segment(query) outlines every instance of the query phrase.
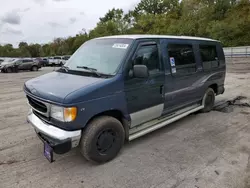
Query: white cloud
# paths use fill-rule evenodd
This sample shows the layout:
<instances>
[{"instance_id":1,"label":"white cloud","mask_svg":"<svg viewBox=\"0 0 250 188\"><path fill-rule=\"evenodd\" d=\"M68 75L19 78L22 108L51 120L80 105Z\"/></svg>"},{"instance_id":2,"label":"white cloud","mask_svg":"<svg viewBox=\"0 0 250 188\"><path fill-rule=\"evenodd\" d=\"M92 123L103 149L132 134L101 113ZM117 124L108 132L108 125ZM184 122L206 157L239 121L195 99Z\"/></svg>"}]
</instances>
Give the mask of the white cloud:
<instances>
[{"instance_id":1,"label":"white cloud","mask_svg":"<svg viewBox=\"0 0 250 188\"><path fill-rule=\"evenodd\" d=\"M126 0L128 1L120 0L93 0L89 1L83 0L7 0L9 1L0 0L0 43L11 43L16 46L21 40L30 43L45 43L51 41L57 37L64 37L73 36L83 29L89 30L94 28L100 17L102 17L109 9L116 8L122 8L127 11L132 6L140 0ZM16 34L12 32L7 32L10 25L15 26L11 29L17 31Z\"/></svg>"},{"instance_id":2,"label":"white cloud","mask_svg":"<svg viewBox=\"0 0 250 188\"><path fill-rule=\"evenodd\" d=\"M22 35L22 31L11 27L9 27L5 28L2 32L2 34L7 35L11 34L12 35Z\"/></svg>"},{"instance_id":3,"label":"white cloud","mask_svg":"<svg viewBox=\"0 0 250 188\"><path fill-rule=\"evenodd\" d=\"M12 24L15 25L19 25L21 22L21 18L19 14L18 15L18 11L13 11L6 13L2 18L2 20L1 18L2 23Z\"/></svg>"}]
</instances>

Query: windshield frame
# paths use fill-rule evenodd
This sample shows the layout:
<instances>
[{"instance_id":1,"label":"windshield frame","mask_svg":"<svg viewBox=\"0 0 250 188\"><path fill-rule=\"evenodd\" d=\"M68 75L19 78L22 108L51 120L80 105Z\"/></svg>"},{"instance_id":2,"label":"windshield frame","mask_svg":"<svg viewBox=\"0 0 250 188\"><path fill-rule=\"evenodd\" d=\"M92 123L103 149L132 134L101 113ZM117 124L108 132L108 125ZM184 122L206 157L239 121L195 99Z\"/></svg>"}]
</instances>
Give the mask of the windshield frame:
<instances>
[{"instance_id":1,"label":"windshield frame","mask_svg":"<svg viewBox=\"0 0 250 188\"><path fill-rule=\"evenodd\" d=\"M80 46L70 57L67 61L65 65L63 66L67 67L70 63L71 58L75 56L74 55L80 51L86 43L91 42L95 40L120 40L129 41L129 45L124 53L120 59L119 63L116 68L114 72L110 74L109 73L101 72L97 72L100 74L105 76L112 77L122 72L121 68L122 68L126 60L128 55L130 52L132 47L133 47L135 40L130 38L118 38L120 37L115 38L109 37L105 37L107 38L95 38L87 41ZM94 74L94 73L90 71L85 69L86 70L80 69L68 69L68 72L66 73L75 72L84 72ZM90 67L88 68L92 68L94 67ZM119 43L118 41L117 43ZM122 43L121 41L120 43Z\"/></svg>"}]
</instances>

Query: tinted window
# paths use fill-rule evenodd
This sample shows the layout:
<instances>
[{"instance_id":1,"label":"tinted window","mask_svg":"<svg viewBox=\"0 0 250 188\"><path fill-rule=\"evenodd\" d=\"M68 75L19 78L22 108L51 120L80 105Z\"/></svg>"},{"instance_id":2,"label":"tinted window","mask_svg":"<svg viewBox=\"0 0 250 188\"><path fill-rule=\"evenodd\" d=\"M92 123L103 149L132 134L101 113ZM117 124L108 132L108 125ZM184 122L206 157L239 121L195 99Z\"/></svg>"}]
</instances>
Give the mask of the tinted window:
<instances>
[{"instance_id":1,"label":"tinted window","mask_svg":"<svg viewBox=\"0 0 250 188\"><path fill-rule=\"evenodd\" d=\"M24 63L32 62L32 60L26 59L24 59L23 62Z\"/></svg>"},{"instance_id":2,"label":"tinted window","mask_svg":"<svg viewBox=\"0 0 250 188\"><path fill-rule=\"evenodd\" d=\"M144 46L140 47L136 54L134 62L134 65L146 65L148 67L149 71L149 73L158 72L160 68L159 67L159 59L157 45L147 45L149 46Z\"/></svg>"},{"instance_id":3,"label":"tinted window","mask_svg":"<svg viewBox=\"0 0 250 188\"><path fill-rule=\"evenodd\" d=\"M71 57L69 56L64 56L63 59L65 60L67 60Z\"/></svg>"},{"instance_id":4,"label":"tinted window","mask_svg":"<svg viewBox=\"0 0 250 188\"><path fill-rule=\"evenodd\" d=\"M195 58L192 45L184 44L170 44L169 43L168 48L169 61L174 62L172 65L171 63L172 73L177 74L186 74L191 73L196 71L196 65Z\"/></svg>"},{"instance_id":5,"label":"tinted window","mask_svg":"<svg viewBox=\"0 0 250 188\"><path fill-rule=\"evenodd\" d=\"M203 62L209 61L213 61L217 60L217 55L216 46L206 45L200 45L200 49L201 57Z\"/></svg>"},{"instance_id":6,"label":"tinted window","mask_svg":"<svg viewBox=\"0 0 250 188\"><path fill-rule=\"evenodd\" d=\"M217 53L216 46L212 45L200 45L200 52L202 61L203 69L206 70L207 70L218 67L219 65Z\"/></svg>"},{"instance_id":7,"label":"tinted window","mask_svg":"<svg viewBox=\"0 0 250 188\"><path fill-rule=\"evenodd\" d=\"M13 61L18 65L22 64L23 61L21 60L15 60L17 61Z\"/></svg>"},{"instance_id":8,"label":"tinted window","mask_svg":"<svg viewBox=\"0 0 250 188\"><path fill-rule=\"evenodd\" d=\"M54 59L61 59L61 57L54 57Z\"/></svg>"}]
</instances>

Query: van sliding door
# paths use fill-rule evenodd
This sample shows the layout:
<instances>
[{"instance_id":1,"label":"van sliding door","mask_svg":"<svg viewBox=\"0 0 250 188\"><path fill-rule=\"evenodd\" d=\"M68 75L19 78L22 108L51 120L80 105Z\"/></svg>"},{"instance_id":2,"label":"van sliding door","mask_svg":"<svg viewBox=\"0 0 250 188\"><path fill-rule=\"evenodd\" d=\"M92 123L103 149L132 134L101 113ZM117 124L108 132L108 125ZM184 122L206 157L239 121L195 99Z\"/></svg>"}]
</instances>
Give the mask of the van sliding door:
<instances>
[{"instance_id":1,"label":"van sliding door","mask_svg":"<svg viewBox=\"0 0 250 188\"><path fill-rule=\"evenodd\" d=\"M166 67L165 94L164 113L167 113L189 105L199 100L197 97L198 86L194 83L199 79L199 74L201 70L199 66L196 62L197 58L195 53L193 41L191 40L168 40L166 50Z\"/></svg>"}]
</instances>

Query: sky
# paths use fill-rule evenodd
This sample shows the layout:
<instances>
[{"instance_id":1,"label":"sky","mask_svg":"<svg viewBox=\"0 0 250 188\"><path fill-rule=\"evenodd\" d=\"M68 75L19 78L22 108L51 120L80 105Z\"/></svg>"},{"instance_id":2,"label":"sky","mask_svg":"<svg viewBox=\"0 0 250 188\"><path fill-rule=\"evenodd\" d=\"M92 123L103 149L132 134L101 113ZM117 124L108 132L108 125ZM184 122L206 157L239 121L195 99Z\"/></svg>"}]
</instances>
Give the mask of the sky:
<instances>
[{"instance_id":1,"label":"sky","mask_svg":"<svg viewBox=\"0 0 250 188\"><path fill-rule=\"evenodd\" d=\"M75 35L84 28L88 31L94 28L99 20L109 9L116 8L122 8L125 12L132 8L137 4L139 0L0 0L0 44L12 43L16 48L20 42L23 41L29 43L39 43L41 44L49 42L58 37L66 37Z\"/></svg>"}]
</instances>

